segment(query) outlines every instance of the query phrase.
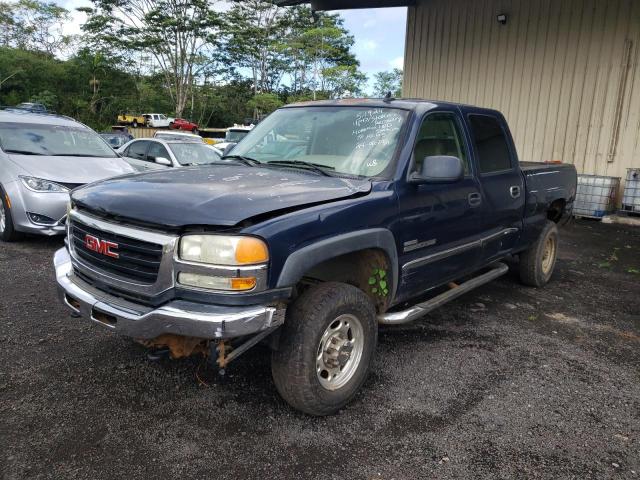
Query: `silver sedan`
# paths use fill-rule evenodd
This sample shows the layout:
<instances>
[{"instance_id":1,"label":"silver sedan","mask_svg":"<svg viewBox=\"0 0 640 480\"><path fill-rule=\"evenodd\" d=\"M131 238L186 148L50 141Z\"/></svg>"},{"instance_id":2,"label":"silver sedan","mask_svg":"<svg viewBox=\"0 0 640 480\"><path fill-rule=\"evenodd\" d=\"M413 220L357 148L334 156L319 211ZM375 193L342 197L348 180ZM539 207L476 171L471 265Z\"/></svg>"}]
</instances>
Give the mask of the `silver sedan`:
<instances>
[{"instance_id":1,"label":"silver sedan","mask_svg":"<svg viewBox=\"0 0 640 480\"><path fill-rule=\"evenodd\" d=\"M194 139L189 138L181 139L167 139L154 138L134 139L116 150L138 171L156 170L171 167L176 167L211 164L221 160L221 154L213 147L202 142L199 136Z\"/></svg>"},{"instance_id":2,"label":"silver sedan","mask_svg":"<svg viewBox=\"0 0 640 480\"><path fill-rule=\"evenodd\" d=\"M67 117L15 111L0 111L0 239L6 241L18 240L24 233L51 235L64 234L66 213L70 190L88 183L136 171L126 161L119 157L99 135L88 127Z\"/></svg>"}]
</instances>

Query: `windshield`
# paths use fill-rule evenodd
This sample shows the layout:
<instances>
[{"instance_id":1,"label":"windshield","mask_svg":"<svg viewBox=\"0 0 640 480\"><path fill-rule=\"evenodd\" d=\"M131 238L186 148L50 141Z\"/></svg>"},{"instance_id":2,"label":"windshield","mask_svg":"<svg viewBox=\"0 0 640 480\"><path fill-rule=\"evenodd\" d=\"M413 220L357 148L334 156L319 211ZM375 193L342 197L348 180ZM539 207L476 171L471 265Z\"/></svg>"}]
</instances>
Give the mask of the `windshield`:
<instances>
[{"instance_id":1,"label":"windshield","mask_svg":"<svg viewBox=\"0 0 640 480\"><path fill-rule=\"evenodd\" d=\"M95 132L85 127L1 122L0 127L0 146L4 152L31 155L70 156L103 157L113 158L117 156L105 141Z\"/></svg>"},{"instance_id":2,"label":"windshield","mask_svg":"<svg viewBox=\"0 0 640 480\"><path fill-rule=\"evenodd\" d=\"M276 111L256 126L244 140L233 149L232 155L248 157L263 163L282 161L295 162L307 162L336 173L369 177L378 176L390 165L398 144L401 130L409 112L391 108L347 107L302 107L300 108L287 108Z\"/></svg>"},{"instance_id":3,"label":"windshield","mask_svg":"<svg viewBox=\"0 0 640 480\"><path fill-rule=\"evenodd\" d=\"M203 143L171 143L169 147L177 160L182 165L198 165L211 163L219 161L221 157L219 153L212 147Z\"/></svg>"},{"instance_id":4,"label":"windshield","mask_svg":"<svg viewBox=\"0 0 640 480\"><path fill-rule=\"evenodd\" d=\"M248 131L240 130L231 130L226 133L225 137L225 141L228 142L232 142L236 143L243 139L249 132Z\"/></svg>"}]
</instances>

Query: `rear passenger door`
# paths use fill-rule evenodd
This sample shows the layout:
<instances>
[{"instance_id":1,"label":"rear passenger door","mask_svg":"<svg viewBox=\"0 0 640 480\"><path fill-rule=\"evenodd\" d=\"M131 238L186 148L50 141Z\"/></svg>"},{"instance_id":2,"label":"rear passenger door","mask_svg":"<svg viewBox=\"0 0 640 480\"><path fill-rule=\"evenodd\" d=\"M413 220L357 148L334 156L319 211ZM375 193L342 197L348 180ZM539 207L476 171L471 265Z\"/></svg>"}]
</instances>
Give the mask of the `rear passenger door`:
<instances>
[{"instance_id":1,"label":"rear passenger door","mask_svg":"<svg viewBox=\"0 0 640 480\"><path fill-rule=\"evenodd\" d=\"M477 168L485 205L483 222L485 232L483 240L482 261L486 263L507 253L515 244L521 232L525 200L524 181L513 142L509 133L503 116L497 112L493 113L467 111L468 125L474 148L474 158Z\"/></svg>"}]
</instances>

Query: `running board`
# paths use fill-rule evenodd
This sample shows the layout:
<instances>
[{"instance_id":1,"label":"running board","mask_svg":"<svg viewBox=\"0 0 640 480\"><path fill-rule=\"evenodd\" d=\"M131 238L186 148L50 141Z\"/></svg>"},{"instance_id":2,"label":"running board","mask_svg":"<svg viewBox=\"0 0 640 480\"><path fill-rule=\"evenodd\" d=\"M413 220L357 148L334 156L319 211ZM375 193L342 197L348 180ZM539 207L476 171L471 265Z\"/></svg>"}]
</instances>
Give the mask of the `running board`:
<instances>
[{"instance_id":1,"label":"running board","mask_svg":"<svg viewBox=\"0 0 640 480\"><path fill-rule=\"evenodd\" d=\"M378 316L378 323L386 325L397 325L409 323L427 314L433 310L456 298L507 273L509 267L503 263L495 263L492 269L459 285L449 284L451 289L425 302L415 305L408 309L403 311L387 313Z\"/></svg>"}]
</instances>

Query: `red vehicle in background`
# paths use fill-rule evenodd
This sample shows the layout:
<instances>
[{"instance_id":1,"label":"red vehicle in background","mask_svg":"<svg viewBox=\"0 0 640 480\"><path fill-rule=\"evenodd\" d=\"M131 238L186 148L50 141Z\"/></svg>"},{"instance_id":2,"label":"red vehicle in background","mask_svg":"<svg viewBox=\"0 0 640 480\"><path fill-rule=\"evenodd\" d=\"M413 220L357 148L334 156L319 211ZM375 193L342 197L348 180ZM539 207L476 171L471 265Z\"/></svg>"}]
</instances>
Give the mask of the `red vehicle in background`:
<instances>
[{"instance_id":1,"label":"red vehicle in background","mask_svg":"<svg viewBox=\"0 0 640 480\"><path fill-rule=\"evenodd\" d=\"M185 119L177 118L170 123L170 128L175 129L188 131L192 132L196 134L198 133L198 125Z\"/></svg>"}]
</instances>

